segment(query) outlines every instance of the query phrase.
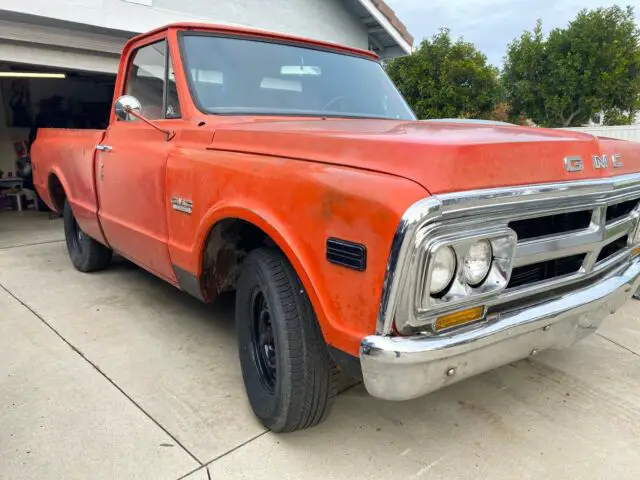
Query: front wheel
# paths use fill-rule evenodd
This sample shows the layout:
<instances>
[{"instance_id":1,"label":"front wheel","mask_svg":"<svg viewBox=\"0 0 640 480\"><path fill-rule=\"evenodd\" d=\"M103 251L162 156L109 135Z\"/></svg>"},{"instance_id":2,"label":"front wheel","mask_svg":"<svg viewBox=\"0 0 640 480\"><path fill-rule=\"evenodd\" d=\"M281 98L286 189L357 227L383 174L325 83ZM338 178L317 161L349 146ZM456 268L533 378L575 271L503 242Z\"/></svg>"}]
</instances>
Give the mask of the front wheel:
<instances>
[{"instance_id":1,"label":"front wheel","mask_svg":"<svg viewBox=\"0 0 640 480\"><path fill-rule=\"evenodd\" d=\"M112 256L112 250L85 234L79 226L74 215L69 202L65 199L64 208L64 226L65 238L69 256L75 268L80 271L85 272L90 272L104 269L109 266Z\"/></svg>"},{"instance_id":2,"label":"front wheel","mask_svg":"<svg viewBox=\"0 0 640 480\"><path fill-rule=\"evenodd\" d=\"M262 248L251 252L244 261L239 278L236 299L236 320L238 335L240 360L245 386L250 403L257 417L274 432L290 432L314 426L327 417L337 392L338 370L330 357L311 305L300 281L285 257L278 250Z\"/></svg>"}]
</instances>

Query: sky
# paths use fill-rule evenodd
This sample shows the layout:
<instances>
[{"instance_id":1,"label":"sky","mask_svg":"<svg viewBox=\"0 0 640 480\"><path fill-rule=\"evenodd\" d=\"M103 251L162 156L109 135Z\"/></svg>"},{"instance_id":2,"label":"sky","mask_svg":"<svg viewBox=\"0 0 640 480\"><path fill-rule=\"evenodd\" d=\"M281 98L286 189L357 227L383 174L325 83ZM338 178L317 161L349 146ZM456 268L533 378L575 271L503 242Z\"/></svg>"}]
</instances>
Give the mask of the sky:
<instances>
[{"instance_id":1,"label":"sky","mask_svg":"<svg viewBox=\"0 0 640 480\"><path fill-rule=\"evenodd\" d=\"M415 38L414 46L418 45L423 38L432 36L442 27L450 28L453 38L462 36L465 40L473 42L488 58L490 63L498 66L502 65L507 46L513 39L520 36L523 30L532 30L538 18L542 19L545 32L557 27L564 27L574 18L580 9L585 8L607 7L616 4L623 6L630 5L635 6L636 21L640 26L640 0L613 1L601 0L385 0L394 10Z\"/></svg>"}]
</instances>

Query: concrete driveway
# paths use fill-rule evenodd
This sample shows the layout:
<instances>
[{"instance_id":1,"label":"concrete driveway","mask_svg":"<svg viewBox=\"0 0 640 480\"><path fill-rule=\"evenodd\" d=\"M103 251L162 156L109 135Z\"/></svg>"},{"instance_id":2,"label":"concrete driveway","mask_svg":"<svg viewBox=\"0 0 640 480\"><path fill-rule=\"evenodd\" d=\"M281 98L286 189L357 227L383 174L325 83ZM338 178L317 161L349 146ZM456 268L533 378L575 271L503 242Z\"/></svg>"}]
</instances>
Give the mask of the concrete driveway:
<instances>
[{"instance_id":1,"label":"concrete driveway","mask_svg":"<svg viewBox=\"0 0 640 480\"><path fill-rule=\"evenodd\" d=\"M369 397L361 385L347 389L338 398L331 418L317 428L289 435L273 435L256 422L245 398L235 344L232 301L209 308L127 262L118 260L109 271L87 275L75 271L68 260L60 220L48 220L45 214L0 212L0 479L230 479L326 479L417 478L444 479L639 478L640 459L640 302L634 300L608 321L602 331L565 352L550 351L463 382L426 397L406 403L385 402Z\"/></svg>"}]
</instances>

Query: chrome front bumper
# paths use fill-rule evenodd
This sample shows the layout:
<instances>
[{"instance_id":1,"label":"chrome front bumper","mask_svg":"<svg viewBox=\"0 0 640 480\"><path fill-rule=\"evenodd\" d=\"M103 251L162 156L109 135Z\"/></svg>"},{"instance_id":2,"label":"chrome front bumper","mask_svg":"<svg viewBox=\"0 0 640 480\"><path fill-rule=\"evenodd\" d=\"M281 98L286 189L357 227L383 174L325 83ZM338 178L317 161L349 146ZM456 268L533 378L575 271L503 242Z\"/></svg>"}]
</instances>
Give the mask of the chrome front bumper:
<instances>
[{"instance_id":1,"label":"chrome front bumper","mask_svg":"<svg viewBox=\"0 0 640 480\"><path fill-rule=\"evenodd\" d=\"M607 315L613 313L627 301L640 285L640 258L635 258L632 263L619 268L614 274L595 284L574 291L554 300L521 310L501 314L498 320L470 331L442 336L393 337L387 336L368 336L361 342L360 355L364 383L369 393L376 397L389 400L406 400L415 398L461 380L526 357L548 348L563 348L569 346L597 329Z\"/></svg>"}]
</instances>

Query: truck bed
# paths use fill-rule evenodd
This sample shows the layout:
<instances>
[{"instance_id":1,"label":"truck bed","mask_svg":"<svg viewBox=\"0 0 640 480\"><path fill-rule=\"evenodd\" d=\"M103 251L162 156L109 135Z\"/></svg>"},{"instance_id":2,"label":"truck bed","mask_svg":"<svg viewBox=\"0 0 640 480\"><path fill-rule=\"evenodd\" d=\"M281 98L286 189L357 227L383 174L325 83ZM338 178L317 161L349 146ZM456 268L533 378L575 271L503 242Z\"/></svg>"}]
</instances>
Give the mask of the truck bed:
<instances>
[{"instance_id":1,"label":"truck bed","mask_svg":"<svg viewBox=\"0 0 640 480\"><path fill-rule=\"evenodd\" d=\"M96 130L54 129L44 128L39 130L31 151L35 187L45 203L54 211L62 213L66 196L82 230L92 237L106 244L97 218L98 206L96 188L95 146L104 138L105 130ZM73 185L73 190L67 187Z\"/></svg>"}]
</instances>

